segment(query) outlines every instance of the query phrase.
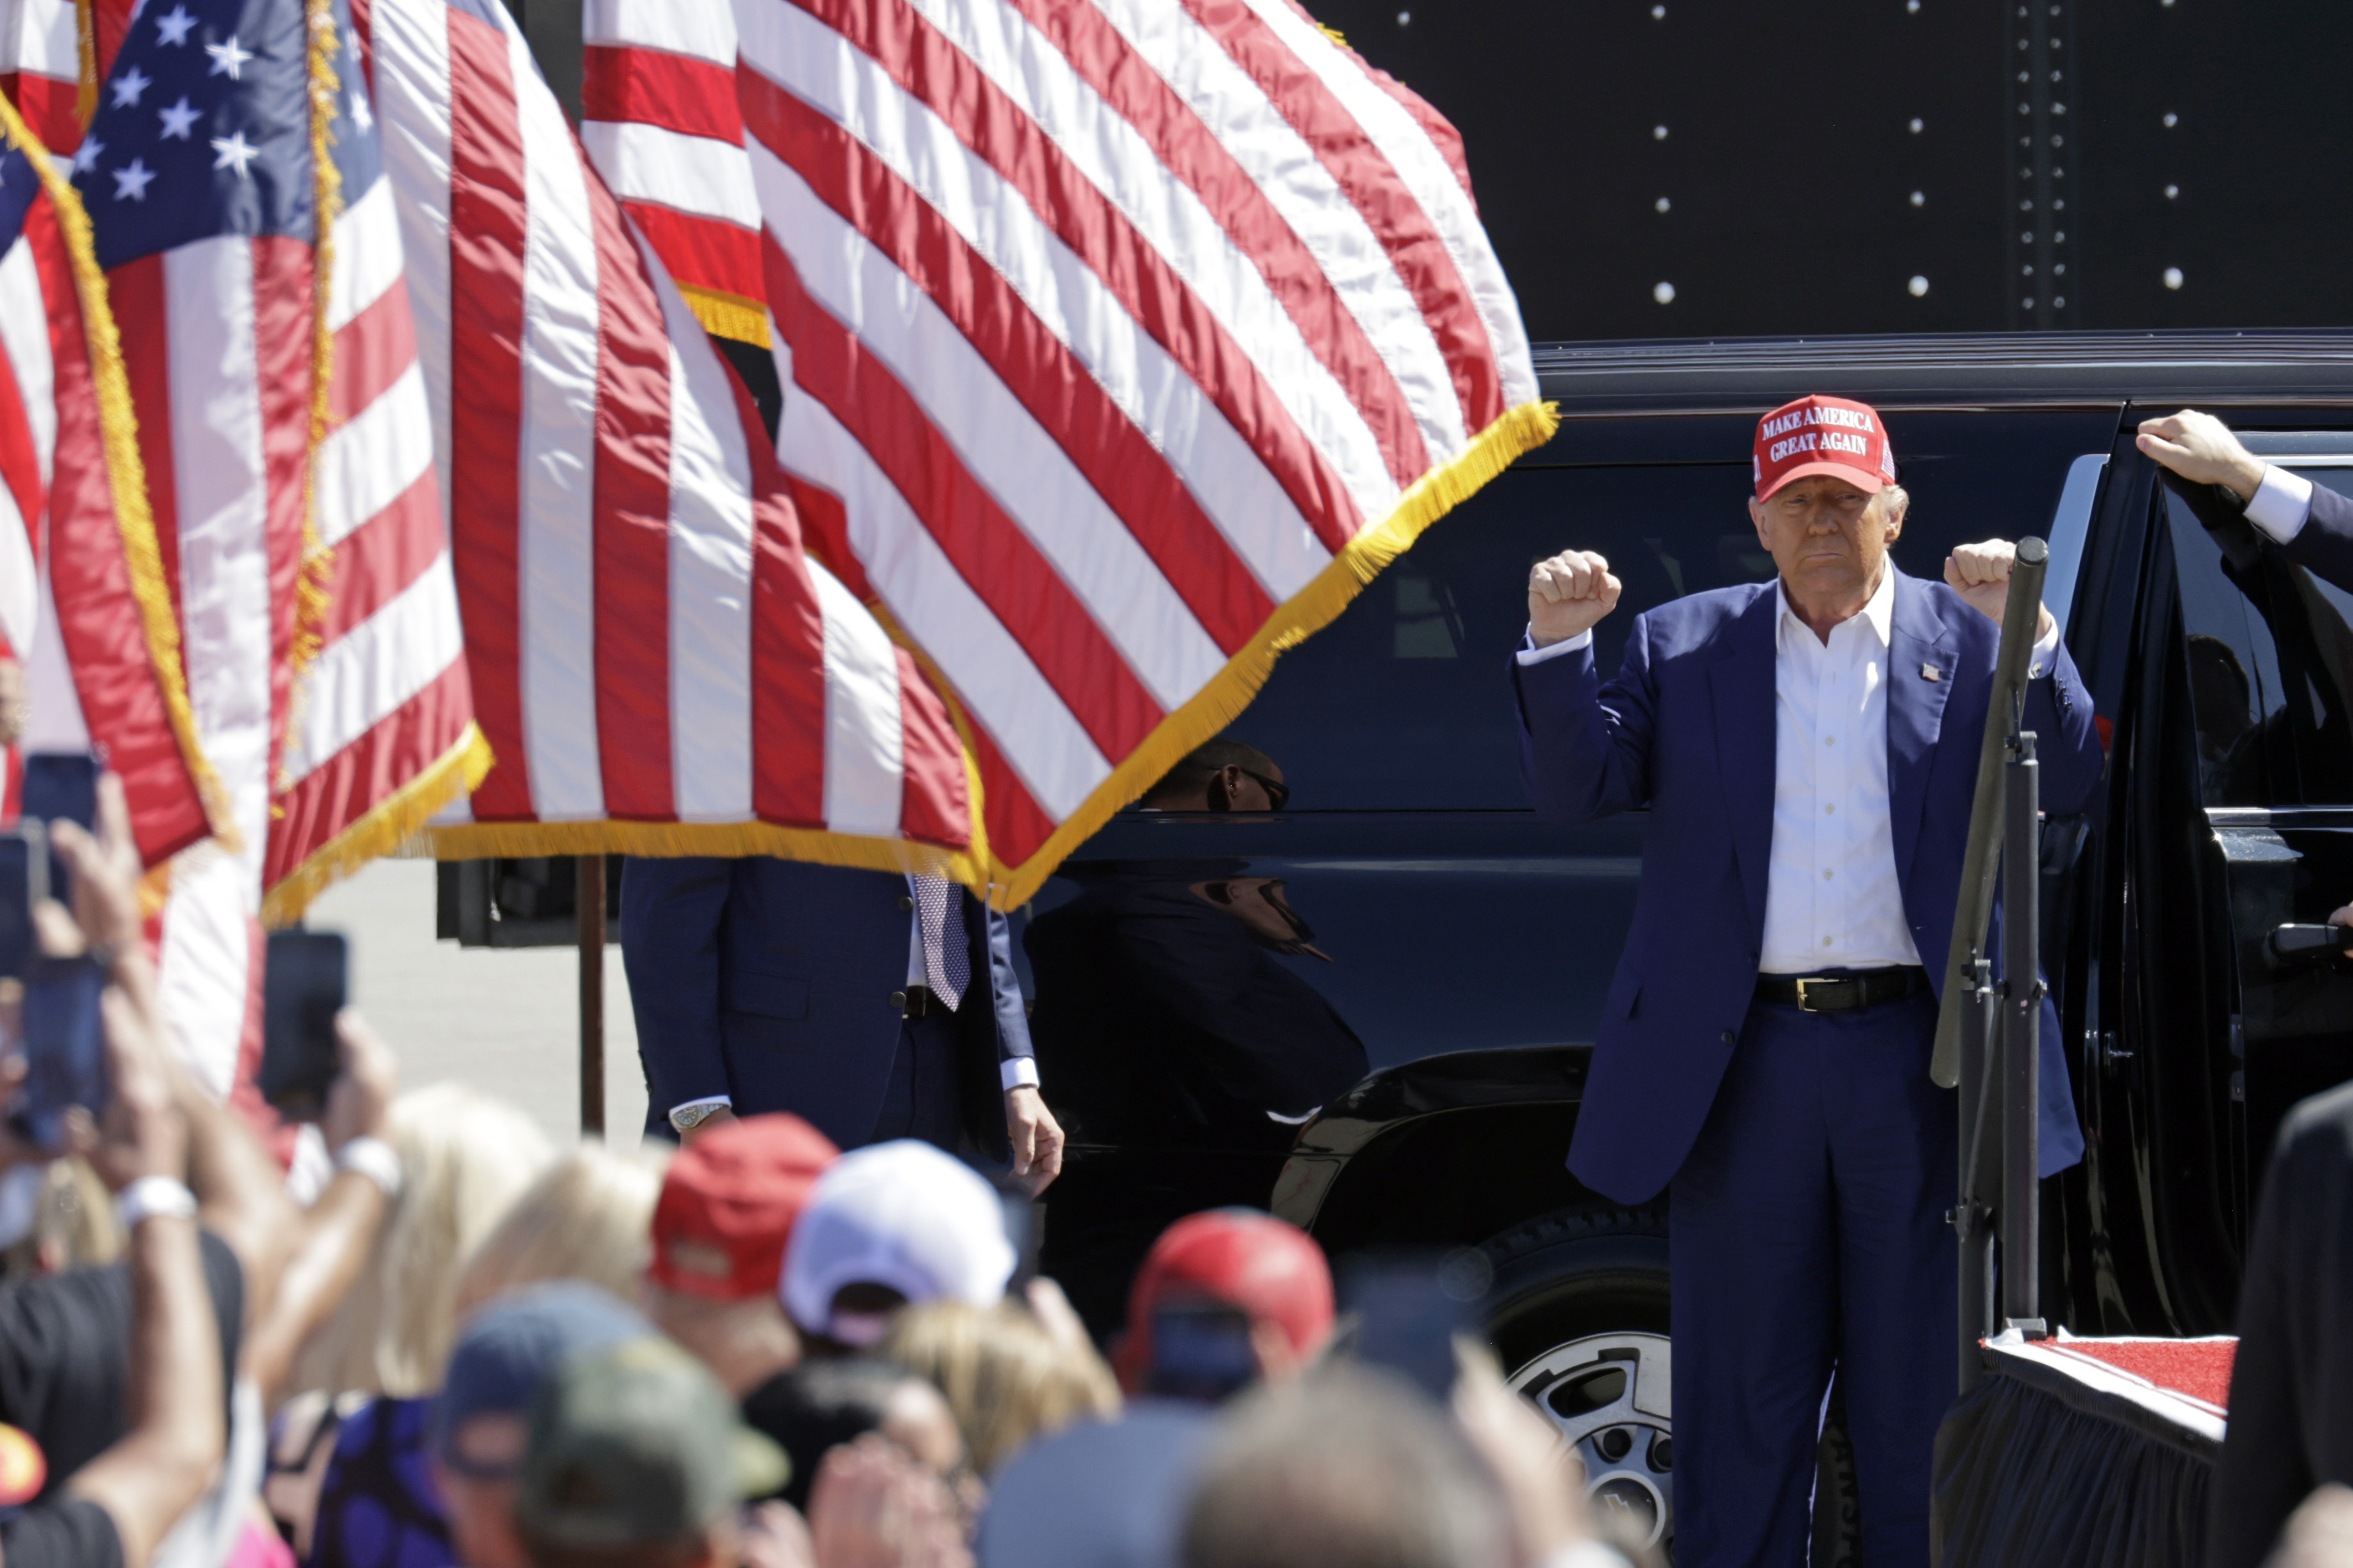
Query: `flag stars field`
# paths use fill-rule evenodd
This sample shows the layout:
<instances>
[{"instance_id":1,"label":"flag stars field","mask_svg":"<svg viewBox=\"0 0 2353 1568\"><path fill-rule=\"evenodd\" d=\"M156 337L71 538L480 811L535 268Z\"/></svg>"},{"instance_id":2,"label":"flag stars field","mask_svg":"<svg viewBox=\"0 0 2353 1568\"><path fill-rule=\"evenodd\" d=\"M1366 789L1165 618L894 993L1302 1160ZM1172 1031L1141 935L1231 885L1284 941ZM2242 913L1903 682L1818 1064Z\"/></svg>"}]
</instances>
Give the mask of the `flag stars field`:
<instances>
[{"instance_id":1,"label":"flag stars field","mask_svg":"<svg viewBox=\"0 0 2353 1568\"><path fill-rule=\"evenodd\" d=\"M153 83L153 79L144 75L134 67L111 82L114 106L119 107L136 106L144 91Z\"/></svg>"},{"instance_id":2,"label":"flag stars field","mask_svg":"<svg viewBox=\"0 0 2353 1568\"><path fill-rule=\"evenodd\" d=\"M147 169L142 159L135 157L129 164L111 172L116 184L115 199L120 200L126 197L143 202L148 185L155 178L155 173Z\"/></svg>"},{"instance_id":3,"label":"flag stars field","mask_svg":"<svg viewBox=\"0 0 2353 1568\"><path fill-rule=\"evenodd\" d=\"M240 178L250 179L248 163L258 154L259 150L248 144L240 130L227 138L212 138L210 143L217 155L213 167L216 170L233 168Z\"/></svg>"},{"instance_id":4,"label":"flag stars field","mask_svg":"<svg viewBox=\"0 0 2353 1568\"><path fill-rule=\"evenodd\" d=\"M251 52L241 48L237 36L233 34L224 44L205 44L206 52L214 58L208 75L227 74L233 81L241 79L241 66L255 58Z\"/></svg>"},{"instance_id":5,"label":"flag stars field","mask_svg":"<svg viewBox=\"0 0 2353 1568\"><path fill-rule=\"evenodd\" d=\"M187 13L184 5L176 5L172 12L156 19L161 44L185 47L188 34L197 20Z\"/></svg>"},{"instance_id":6,"label":"flag stars field","mask_svg":"<svg viewBox=\"0 0 2353 1568\"><path fill-rule=\"evenodd\" d=\"M191 107L185 93L175 104L158 110L162 124L161 136L165 139L191 140L191 128L202 112Z\"/></svg>"}]
</instances>

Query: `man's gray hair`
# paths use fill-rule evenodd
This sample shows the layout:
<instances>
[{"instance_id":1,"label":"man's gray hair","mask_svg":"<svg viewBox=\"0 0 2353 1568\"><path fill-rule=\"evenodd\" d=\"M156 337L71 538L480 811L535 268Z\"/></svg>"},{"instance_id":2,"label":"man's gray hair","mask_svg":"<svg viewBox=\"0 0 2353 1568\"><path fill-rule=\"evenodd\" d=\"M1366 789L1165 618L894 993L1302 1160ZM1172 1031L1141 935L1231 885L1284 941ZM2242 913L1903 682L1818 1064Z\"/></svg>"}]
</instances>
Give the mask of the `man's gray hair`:
<instances>
[{"instance_id":1,"label":"man's gray hair","mask_svg":"<svg viewBox=\"0 0 2353 1568\"><path fill-rule=\"evenodd\" d=\"M1183 1532L1183 1568L1504 1568L1513 1555L1505 1502L1496 1484L1442 1413L1415 1391L1382 1373L1337 1365L1315 1373L1303 1384L1263 1390L1238 1405L1206 1462Z\"/></svg>"}]
</instances>

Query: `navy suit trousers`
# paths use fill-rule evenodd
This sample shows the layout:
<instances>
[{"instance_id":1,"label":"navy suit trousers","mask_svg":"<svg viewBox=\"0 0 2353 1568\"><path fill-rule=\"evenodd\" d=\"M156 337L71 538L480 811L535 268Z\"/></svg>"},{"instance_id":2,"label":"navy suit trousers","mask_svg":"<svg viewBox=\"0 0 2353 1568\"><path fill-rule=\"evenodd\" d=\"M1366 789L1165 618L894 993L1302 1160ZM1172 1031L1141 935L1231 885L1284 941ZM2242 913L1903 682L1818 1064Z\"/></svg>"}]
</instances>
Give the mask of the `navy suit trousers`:
<instances>
[{"instance_id":1,"label":"navy suit trousers","mask_svg":"<svg viewBox=\"0 0 2353 1568\"><path fill-rule=\"evenodd\" d=\"M902 1022L892 1065L872 1142L914 1137L957 1153L962 1119L958 1047L955 1022L949 1014L936 1012Z\"/></svg>"},{"instance_id":2,"label":"navy suit trousers","mask_svg":"<svg viewBox=\"0 0 2353 1568\"><path fill-rule=\"evenodd\" d=\"M1956 1095L1928 1081L1937 1005L1927 995L1855 1013L1808 1014L1791 1006L1753 1003L1703 1130L1672 1184L1672 1391L1675 1432L1676 1561L1686 1568L1795 1568L1806 1563L1820 1424L1835 1369L1855 1452L1866 1563L1873 1568L1926 1568L1932 1444L1953 1394L1952 1352L1957 1328L1955 1241L1944 1217L1956 1191Z\"/></svg>"}]
</instances>

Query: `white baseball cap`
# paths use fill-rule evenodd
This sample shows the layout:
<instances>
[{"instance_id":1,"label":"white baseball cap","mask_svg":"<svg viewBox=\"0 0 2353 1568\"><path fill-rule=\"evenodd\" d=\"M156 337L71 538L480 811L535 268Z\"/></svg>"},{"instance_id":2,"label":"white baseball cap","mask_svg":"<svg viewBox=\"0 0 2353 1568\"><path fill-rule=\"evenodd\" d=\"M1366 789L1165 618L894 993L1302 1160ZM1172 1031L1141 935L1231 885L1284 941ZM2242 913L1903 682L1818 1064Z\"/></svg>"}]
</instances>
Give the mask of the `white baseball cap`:
<instances>
[{"instance_id":1,"label":"white baseball cap","mask_svg":"<svg viewBox=\"0 0 2353 1568\"><path fill-rule=\"evenodd\" d=\"M880 1315L835 1313L834 1299L845 1287L867 1283L889 1288L913 1304L946 1298L985 1307L1001 1299L1017 1262L997 1193L977 1173L934 1145L916 1140L895 1140L846 1153L818 1179L794 1226L779 1286L779 1295L789 1316L803 1328L847 1344L869 1344L879 1339L887 1324Z\"/></svg>"}]
</instances>

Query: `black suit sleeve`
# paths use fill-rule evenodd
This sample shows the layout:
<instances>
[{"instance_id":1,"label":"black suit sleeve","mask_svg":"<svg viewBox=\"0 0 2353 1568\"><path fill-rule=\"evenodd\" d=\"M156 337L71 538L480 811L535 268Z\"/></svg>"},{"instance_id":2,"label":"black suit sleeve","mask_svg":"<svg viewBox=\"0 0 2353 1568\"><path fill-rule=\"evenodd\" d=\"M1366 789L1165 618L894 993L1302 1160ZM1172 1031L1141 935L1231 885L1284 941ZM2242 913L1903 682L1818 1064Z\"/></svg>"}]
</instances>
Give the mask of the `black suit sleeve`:
<instances>
[{"instance_id":1,"label":"black suit sleeve","mask_svg":"<svg viewBox=\"0 0 2353 1568\"><path fill-rule=\"evenodd\" d=\"M2263 1180L2241 1297L2226 1440L2209 1500L2209 1568L2259 1568L2288 1516L2320 1480L2353 1480L2353 1256L2342 1243L2346 1225L2353 1220L2353 1087L2305 1100L2285 1121Z\"/></svg>"},{"instance_id":2,"label":"black suit sleeve","mask_svg":"<svg viewBox=\"0 0 2353 1568\"><path fill-rule=\"evenodd\" d=\"M2353 593L2353 500L2327 486L2316 483L2313 488L2310 512L2305 524L2284 548L2286 555L2331 585Z\"/></svg>"}]
</instances>

